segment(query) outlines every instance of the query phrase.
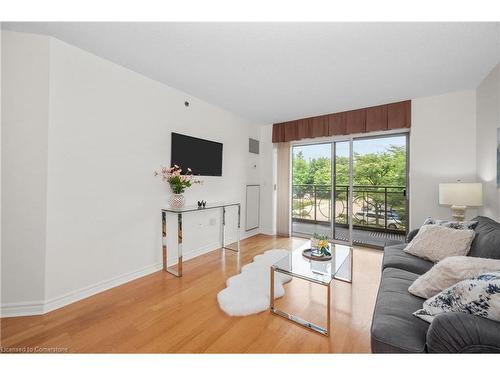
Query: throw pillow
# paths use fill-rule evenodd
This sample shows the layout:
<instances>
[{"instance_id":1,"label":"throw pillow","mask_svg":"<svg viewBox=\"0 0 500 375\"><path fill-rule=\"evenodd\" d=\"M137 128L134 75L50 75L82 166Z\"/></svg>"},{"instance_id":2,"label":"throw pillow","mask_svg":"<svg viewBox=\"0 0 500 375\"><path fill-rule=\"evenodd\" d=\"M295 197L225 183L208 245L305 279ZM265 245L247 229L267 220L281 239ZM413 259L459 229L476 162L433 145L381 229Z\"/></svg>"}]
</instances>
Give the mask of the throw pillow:
<instances>
[{"instance_id":1,"label":"throw pillow","mask_svg":"<svg viewBox=\"0 0 500 375\"><path fill-rule=\"evenodd\" d=\"M460 281L477 277L484 273L491 272L500 271L500 260L465 256L451 256L440 261L427 272L422 275L412 283L408 289L409 292L417 296L427 299L437 294Z\"/></svg>"},{"instance_id":2,"label":"throw pillow","mask_svg":"<svg viewBox=\"0 0 500 375\"><path fill-rule=\"evenodd\" d=\"M479 316L493 320L500 321L500 272L493 272L481 275L476 278L464 280L446 289L437 295L427 300L423 304L423 308L412 313L417 317L430 323L433 321L434 317L440 314L448 312L457 312L466 313Z\"/></svg>"},{"instance_id":3,"label":"throw pillow","mask_svg":"<svg viewBox=\"0 0 500 375\"><path fill-rule=\"evenodd\" d=\"M478 222L476 221L450 221L438 219L434 219L434 218L429 217L424 221L423 225L439 225L455 229L463 230L464 229L473 229L477 226Z\"/></svg>"},{"instance_id":4,"label":"throw pillow","mask_svg":"<svg viewBox=\"0 0 500 375\"><path fill-rule=\"evenodd\" d=\"M470 247L475 234L474 230L457 230L438 225L423 225L420 229L417 234L406 247L404 251L410 254L429 260L433 262L437 262L449 256L466 255L470 251Z\"/></svg>"}]
</instances>

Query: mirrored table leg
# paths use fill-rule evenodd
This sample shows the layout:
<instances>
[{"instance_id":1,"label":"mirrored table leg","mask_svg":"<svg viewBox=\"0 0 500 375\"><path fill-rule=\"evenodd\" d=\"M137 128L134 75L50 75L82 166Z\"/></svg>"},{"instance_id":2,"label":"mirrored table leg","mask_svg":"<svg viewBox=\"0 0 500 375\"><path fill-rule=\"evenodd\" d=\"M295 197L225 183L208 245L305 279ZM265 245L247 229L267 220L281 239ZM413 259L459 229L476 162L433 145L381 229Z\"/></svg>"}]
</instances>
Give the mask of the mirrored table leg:
<instances>
[{"instance_id":1,"label":"mirrored table leg","mask_svg":"<svg viewBox=\"0 0 500 375\"><path fill-rule=\"evenodd\" d=\"M238 205L238 218L237 235L237 250L239 253L240 249L240 237L241 219L241 207L242 206Z\"/></svg>"},{"instance_id":2,"label":"mirrored table leg","mask_svg":"<svg viewBox=\"0 0 500 375\"><path fill-rule=\"evenodd\" d=\"M177 270L174 269L174 267L168 267L168 257L167 240L166 217L166 212L162 212L162 236L163 258L163 270L177 277L182 277L182 239L183 235L182 230L182 214L178 212L178 257Z\"/></svg>"},{"instance_id":3,"label":"mirrored table leg","mask_svg":"<svg viewBox=\"0 0 500 375\"><path fill-rule=\"evenodd\" d=\"M240 248L240 205L238 205L238 215L237 236L237 248L232 248L226 245L225 242L225 234L226 214L226 209L224 206L222 209L222 217L221 221L222 225L222 248L236 252L239 252Z\"/></svg>"}]
</instances>

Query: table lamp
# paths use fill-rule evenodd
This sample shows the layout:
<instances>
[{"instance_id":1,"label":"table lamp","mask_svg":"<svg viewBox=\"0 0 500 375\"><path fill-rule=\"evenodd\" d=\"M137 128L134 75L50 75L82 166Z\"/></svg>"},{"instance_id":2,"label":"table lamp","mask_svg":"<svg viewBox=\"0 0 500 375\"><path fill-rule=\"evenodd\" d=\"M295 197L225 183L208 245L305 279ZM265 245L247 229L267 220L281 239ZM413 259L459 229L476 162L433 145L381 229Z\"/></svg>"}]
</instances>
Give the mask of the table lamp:
<instances>
[{"instance_id":1,"label":"table lamp","mask_svg":"<svg viewBox=\"0 0 500 375\"><path fill-rule=\"evenodd\" d=\"M458 182L456 183L439 183L439 204L444 205L451 205L452 215L453 220L460 221L464 221L466 208L472 206L481 206L483 201L482 183L466 183Z\"/></svg>"}]
</instances>

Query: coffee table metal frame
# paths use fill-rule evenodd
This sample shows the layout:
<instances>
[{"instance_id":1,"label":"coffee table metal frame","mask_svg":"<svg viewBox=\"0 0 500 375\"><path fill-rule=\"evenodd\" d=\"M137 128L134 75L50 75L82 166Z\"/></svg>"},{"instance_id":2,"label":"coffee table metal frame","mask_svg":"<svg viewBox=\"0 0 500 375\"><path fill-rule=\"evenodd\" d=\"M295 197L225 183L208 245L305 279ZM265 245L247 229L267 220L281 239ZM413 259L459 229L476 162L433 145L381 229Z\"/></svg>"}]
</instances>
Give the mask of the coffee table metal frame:
<instances>
[{"instance_id":1,"label":"coffee table metal frame","mask_svg":"<svg viewBox=\"0 0 500 375\"><path fill-rule=\"evenodd\" d=\"M331 329L331 293L330 286L333 279L335 279L352 284L353 260L353 248L348 245L349 249L349 253L343 261L335 273L328 282L323 281L283 269L277 266L278 262L271 266L270 271L270 311L274 314L278 315L302 326L329 337ZM281 273L293 277L308 281L320 285L327 287L327 318L326 327L322 327L306 320L296 315L290 314L275 307L274 302L274 284L275 272ZM344 265L348 260L350 269L348 278L337 277L336 274ZM294 251L302 251L302 248ZM302 261L308 262L307 258Z\"/></svg>"}]
</instances>

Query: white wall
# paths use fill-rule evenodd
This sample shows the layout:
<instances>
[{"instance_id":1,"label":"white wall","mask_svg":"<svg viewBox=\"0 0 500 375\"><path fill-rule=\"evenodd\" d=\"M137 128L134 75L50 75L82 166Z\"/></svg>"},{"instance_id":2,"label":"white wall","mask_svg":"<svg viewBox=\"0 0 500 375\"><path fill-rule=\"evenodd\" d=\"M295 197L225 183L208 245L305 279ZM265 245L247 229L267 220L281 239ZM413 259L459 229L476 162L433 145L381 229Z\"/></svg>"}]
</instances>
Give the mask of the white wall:
<instances>
[{"instance_id":1,"label":"white wall","mask_svg":"<svg viewBox=\"0 0 500 375\"><path fill-rule=\"evenodd\" d=\"M500 64L497 64L494 68L481 83L476 90L477 111L477 171L478 181L483 182L484 203L480 210L481 214L492 218L496 220L500 220L499 193L497 186L497 153L496 153L498 141L497 134L497 130L500 126Z\"/></svg>"},{"instance_id":2,"label":"white wall","mask_svg":"<svg viewBox=\"0 0 500 375\"><path fill-rule=\"evenodd\" d=\"M201 199L209 201L238 201L242 203L242 237L259 231L245 232L245 184L260 183L260 156L248 153L248 138L260 139L260 127L230 113L55 39L47 38L41 44L39 36L4 31L3 39L8 43L7 61L13 61L4 74L25 76L27 69L13 52L28 53L18 39L30 39L29 50L38 56L37 50L48 45L49 53L44 71L32 73L49 87L36 102L48 114L49 121L38 125L38 131L46 134L23 140L42 150L38 163L46 167L40 171L46 182L46 209L46 232L42 214L36 229L26 228L26 222L14 222L11 217L20 212L14 205L7 217L17 234L23 229L26 238L32 238L31 247L23 246L27 255L32 255L35 245L46 241L45 268L39 259L32 261L43 274L35 289L44 292L44 311L55 308L104 289L158 269L161 264L161 236L160 207L165 206L170 193L168 187L152 174L161 164L168 165L170 154L170 133L174 131L222 142L224 146L222 177L203 177L204 183L185 192L188 204ZM220 211L207 211L199 214L186 214L184 225L184 259L220 247ZM19 292L35 288L25 272L18 272L17 284L3 280L8 299L1 301L19 304L36 297ZM169 249L175 249L176 220L173 215L168 217ZM236 238L236 209L228 213L228 241ZM19 190L26 181L26 175L15 181L9 175L9 185ZM12 132L21 114L15 114L5 125ZM19 261L10 242L2 252ZM19 137L12 141L12 147L17 146L19 156L24 154ZM6 92L16 92L11 85L5 85ZM4 195L4 202L10 200L12 193ZM183 106L185 99L192 104L188 107ZM39 121L39 114L31 114ZM24 194L19 194L20 200L25 199ZM19 76L11 80L17 83ZM10 157L12 150L4 154Z\"/></svg>"},{"instance_id":3,"label":"white wall","mask_svg":"<svg viewBox=\"0 0 500 375\"><path fill-rule=\"evenodd\" d=\"M48 37L14 33L3 31L2 36L2 199L2 267L1 271L2 285L2 308L10 308L12 304L25 303L25 310L37 310L36 304L44 299L46 219L47 149L48 124L49 56L49 41Z\"/></svg>"},{"instance_id":4,"label":"white wall","mask_svg":"<svg viewBox=\"0 0 500 375\"><path fill-rule=\"evenodd\" d=\"M442 182L454 182L458 179L464 182L474 182L476 177L476 135L475 124L476 118L475 95L475 90L467 90L436 96L412 99L412 122L410 140L410 228L419 227L426 217L450 218L450 207L438 205L438 185ZM477 214L477 209L467 209L467 217L472 217Z\"/></svg>"}]
</instances>

